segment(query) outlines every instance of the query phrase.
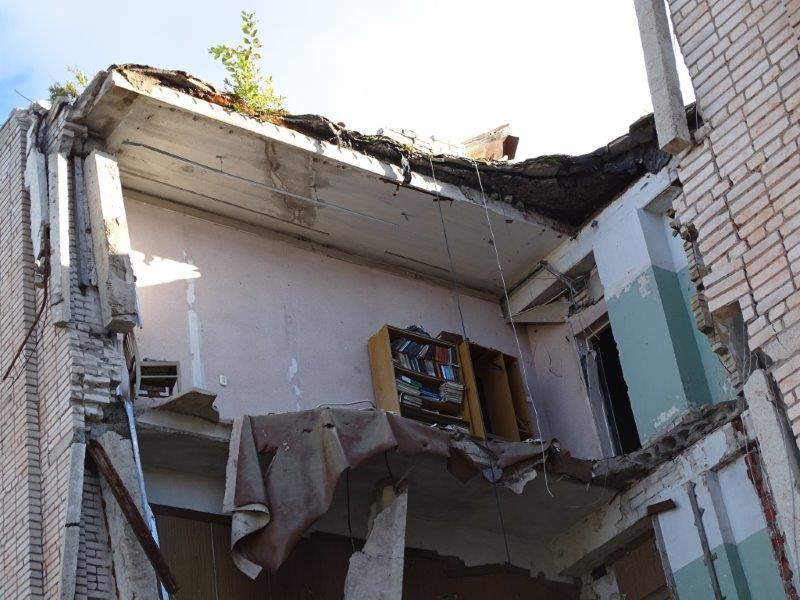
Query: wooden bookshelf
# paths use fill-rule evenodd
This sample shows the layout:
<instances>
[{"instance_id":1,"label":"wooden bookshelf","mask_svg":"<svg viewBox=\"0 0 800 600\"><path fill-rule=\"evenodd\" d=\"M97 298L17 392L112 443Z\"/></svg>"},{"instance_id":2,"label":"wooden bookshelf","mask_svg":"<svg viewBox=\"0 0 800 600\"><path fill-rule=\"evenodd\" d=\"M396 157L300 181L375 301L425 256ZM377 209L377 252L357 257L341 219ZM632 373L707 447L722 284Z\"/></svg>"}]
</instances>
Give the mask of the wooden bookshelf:
<instances>
[{"instance_id":1,"label":"wooden bookshelf","mask_svg":"<svg viewBox=\"0 0 800 600\"><path fill-rule=\"evenodd\" d=\"M468 427L471 434L481 438L494 437L516 442L533 436L523 378L520 371L518 358L463 339L457 334L443 332L436 338L429 337L385 324L368 342L376 407L412 418L445 425L453 421ZM428 387L437 388L444 383L445 379L400 366L392 355L392 342L402 337L423 344L456 350L453 365L457 382L464 385L464 398L461 406L452 411L441 405L438 414L422 409L411 410L400 404L396 380L398 376L404 375Z\"/></svg>"},{"instance_id":2,"label":"wooden bookshelf","mask_svg":"<svg viewBox=\"0 0 800 600\"><path fill-rule=\"evenodd\" d=\"M474 421L480 420L483 437L496 437L511 441L519 441L532 436L524 383L519 367L518 358L469 341L461 341L458 345L461 362L464 366L465 390L467 403L473 407Z\"/></svg>"},{"instance_id":3,"label":"wooden bookshelf","mask_svg":"<svg viewBox=\"0 0 800 600\"><path fill-rule=\"evenodd\" d=\"M448 380L464 385L464 376L461 355L457 345L444 340L426 336L389 325L385 325L370 338L368 345L376 406L381 409L428 422L435 422L442 425L453 424L468 428L472 434L483 437L482 424L472 422L471 404L467 403L466 390L464 399L461 404L445 403L436 406L434 411L429 405L420 408L401 406L397 384L397 377L404 376L428 388L437 389ZM454 379L446 379L403 366L393 357L392 343L403 337L419 344L447 349L451 353L452 361L444 364L453 368Z\"/></svg>"},{"instance_id":4,"label":"wooden bookshelf","mask_svg":"<svg viewBox=\"0 0 800 600\"><path fill-rule=\"evenodd\" d=\"M480 415L481 427L486 437L497 437L515 441L533 437L525 386L521 372L518 358L479 344L464 340L461 335L442 331L437 337L455 344L459 347L460 360L464 368L465 391L468 403L472 406L474 415ZM477 422L478 418L473 418L473 422Z\"/></svg>"}]
</instances>

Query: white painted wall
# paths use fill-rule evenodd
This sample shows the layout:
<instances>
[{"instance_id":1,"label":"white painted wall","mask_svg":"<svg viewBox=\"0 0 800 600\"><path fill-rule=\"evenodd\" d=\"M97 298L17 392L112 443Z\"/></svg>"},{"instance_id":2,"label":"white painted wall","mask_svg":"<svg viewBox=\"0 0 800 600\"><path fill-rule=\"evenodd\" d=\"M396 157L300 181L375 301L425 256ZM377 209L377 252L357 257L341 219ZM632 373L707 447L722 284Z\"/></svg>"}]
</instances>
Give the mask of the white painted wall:
<instances>
[{"instance_id":1,"label":"white painted wall","mask_svg":"<svg viewBox=\"0 0 800 600\"><path fill-rule=\"evenodd\" d=\"M575 456L582 458L598 458L603 455L595 423L570 326L566 323L528 325L527 330L533 357L534 399L538 406L543 406L544 417L563 446Z\"/></svg>"},{"instance_id":2,"label":"white painted wall","mask_svg":"<svg viewBox=\"0 0 800 600\"><path fill-rule=\"evenodd\" d=\"M298 247L273 236L252 234L126 198L126 205L143 325L136 335L143 358L181 361L181 388L203 387L218 394L217 404L224 419L245 413L260 414L313 408L319 405L373 401L373 395L366 340L385 323L404 327L416 323L435 335L441 330L460 332L460 319L451 289L326 256L323 252ZM512 328L502 320L498 303L462 295L462 304L468 336L475 341L518 356ZM522 330L523 359L530 365L530 351ZM570 438L564 431L551 431L557 438ZM228 386L220 385L221 374L228 378ZM548 432L546 418L541 418L543 430Z\"/></svg>"},{"instance_id":3,"label":"white painted wall","mask_svg":"<svg viewBox=\"0 0 800 600\"><path fill-rule=\"evenodd\" d=\"M607 298L614 297L631 286L634 279L651 266L657 266L673 272L686 265L686 257L680 258L683 254L682 242L666 233L665 218L661 215L647 210L639 209L622 214L616 221L607 224L602 236L598 236L593 247L594 256L600 273Z\"/></svg>"},{"instance_id":4,"label":"white painted wall","mask_svg":"<svg viewBox=\"0 0 800 600\"><path fill-rule=\"evenodd\" d=\"M144 471L148 500L152 504L183 508L213 514L222 514L222 507L224 492L224 479L209 477L204 477L194 473L145 466Z\"/></svg>"}]
</instances>

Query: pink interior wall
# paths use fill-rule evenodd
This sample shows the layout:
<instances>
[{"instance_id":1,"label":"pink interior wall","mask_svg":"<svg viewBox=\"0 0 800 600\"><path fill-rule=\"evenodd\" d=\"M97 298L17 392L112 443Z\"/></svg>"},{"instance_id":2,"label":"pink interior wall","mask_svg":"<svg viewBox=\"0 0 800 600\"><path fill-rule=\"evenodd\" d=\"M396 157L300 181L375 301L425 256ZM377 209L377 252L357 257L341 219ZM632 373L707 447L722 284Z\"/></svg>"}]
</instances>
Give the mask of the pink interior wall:
<instances>
[{"instance_id":1,"label":"pink interior wall","mask_svg":"<svg viewBox=\"0 0 800 600\"><path fill-rule=\"evenodd\" d=\"M441 330L460 332L460 321L451 289L326 256L275 238L248 233L129 199L126 204L133 251L142 253L145 267L137 266L143 329L136 331L141 353L146 358L181 361L181 388L200 385L216 393L222 416L230 418L243 413L279 412L313 408L321 404L339 404L373 400L373 395L366 340L385 323L401 326L419 324L435 335ZM501 318L498 303L461 295L467 335L478 343L519 355L511 328ZM521 330L523 358L531 365L528 341ZM228 386L220 386L219 375L228 377Z\"/></svg>"},{"instance_id":2,"label":"pink interior wall","mask_svg":"<svg viewBox=\"0 0 800 600\"><path fill-rule=\"evenodd\" d=\"M534 366L532 376L535 401L544 405L547 420L555 436L574 456L585 458L597 458L602 455L601 448L587 394L570 327L566 323L528 325L527 330Z\"/></svg>"}]
</instances>

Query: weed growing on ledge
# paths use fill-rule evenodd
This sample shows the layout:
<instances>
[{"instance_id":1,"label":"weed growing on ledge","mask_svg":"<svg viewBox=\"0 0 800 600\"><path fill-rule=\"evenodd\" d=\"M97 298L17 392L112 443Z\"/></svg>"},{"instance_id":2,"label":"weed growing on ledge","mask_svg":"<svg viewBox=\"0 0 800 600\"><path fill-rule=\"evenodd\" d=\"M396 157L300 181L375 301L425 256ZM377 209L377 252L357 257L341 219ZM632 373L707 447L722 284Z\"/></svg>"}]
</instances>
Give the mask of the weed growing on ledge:
<instances>
[{"instance_id":1,"label":"weed growing on ledge","mask_svg":"<svg viewBox=\"0 0 800 600\"><path fill-rule=\"evenodd\" d=\"M63 82L65 83L56 82L48 87L49 97L53 102L60 98L65 98L73 102L88 85L88 76L81 70L77 67L68 67L68 71L73 75L74 79Z\"/></svg>"},{"instance_id":2,"label":"weed growing on ledge","mask_svg":"<svg viewBox=\"0 0 800 600\"><path fill-rule=\"evenodd\" d=\"M253 116L267 116L284 114L283 105L284 98L275 93L271 77L262 76L258 63L262 57L260 53L261 43L259 38L255 13L241 12L243 38L242 43L234 47L220 44L209 48L209 53L223 64L228 73L225 83L227 90L236 101L238 110Z\"/></svg>"}]
</instances>

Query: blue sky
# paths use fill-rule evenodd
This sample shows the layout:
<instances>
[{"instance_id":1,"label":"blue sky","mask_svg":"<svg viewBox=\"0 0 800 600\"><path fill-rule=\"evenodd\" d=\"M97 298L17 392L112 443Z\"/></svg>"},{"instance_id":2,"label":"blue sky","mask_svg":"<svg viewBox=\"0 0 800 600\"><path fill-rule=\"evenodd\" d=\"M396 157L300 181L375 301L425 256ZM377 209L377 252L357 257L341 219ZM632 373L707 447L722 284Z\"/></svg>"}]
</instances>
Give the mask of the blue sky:
<instances>
[{"instance_id":1,"label":"blue sky","mask_svg":"<svg viewBox=\"0 0 800 600\"><path fill-rule=\"evenodd\" d=\"M14 107L28 104L15 90L30 98L46 97L48 84L67 77L66 65L76 65L91 75L113 63L134 62L184 70L219 85L225 74L206 51L213 44L238 42L240 9L255 11L261 24L266 73L271 74L291 113L320 113L369 134L381 127L407 128L456 142L508 121L521 140L517 158L549 153L580 153L590 151L625 132L629 124L651 108L632 0L522 0L518 1L430 0L321 0L265 1L239 5L209 0L113 2L93 0L38 0L34 2L0 1L0 121Z\"/></svg>"}]
</instances>

